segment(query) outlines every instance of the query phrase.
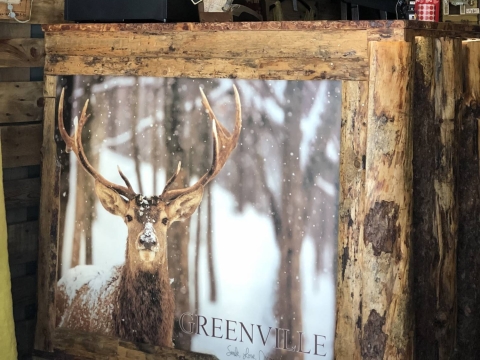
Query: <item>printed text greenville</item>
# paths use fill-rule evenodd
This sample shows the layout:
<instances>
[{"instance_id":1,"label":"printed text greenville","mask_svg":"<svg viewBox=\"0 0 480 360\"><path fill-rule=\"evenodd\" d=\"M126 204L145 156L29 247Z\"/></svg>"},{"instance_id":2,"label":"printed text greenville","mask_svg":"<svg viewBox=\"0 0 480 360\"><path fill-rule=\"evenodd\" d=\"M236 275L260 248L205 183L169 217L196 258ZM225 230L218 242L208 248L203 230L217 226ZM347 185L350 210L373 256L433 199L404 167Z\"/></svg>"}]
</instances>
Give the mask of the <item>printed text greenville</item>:
<instances>
[{"instance_id":1,"label":"printed text greenville","mask_svg":"<svg viewBox=\"0 0 480 360\"><path fill-rule=\"evenodd\" d=\"M305 345L305 339L303 333L298 330L296 336L292 336L292 343L287 343L290 330L281 328L263 327L262 325L250 324L247 325L238 321L215 318L208 319L204 316L184 312L179 319L179 325L182 331L187 334L193 334L239 342L249 342L252 344L260 342L265 346L271 334L275 337L275 348L288 351L315 355L320 356L326 356L324 349L324 344L326 337L322 335L313 334L311 343Z\"/></svg>"}]
</instances>

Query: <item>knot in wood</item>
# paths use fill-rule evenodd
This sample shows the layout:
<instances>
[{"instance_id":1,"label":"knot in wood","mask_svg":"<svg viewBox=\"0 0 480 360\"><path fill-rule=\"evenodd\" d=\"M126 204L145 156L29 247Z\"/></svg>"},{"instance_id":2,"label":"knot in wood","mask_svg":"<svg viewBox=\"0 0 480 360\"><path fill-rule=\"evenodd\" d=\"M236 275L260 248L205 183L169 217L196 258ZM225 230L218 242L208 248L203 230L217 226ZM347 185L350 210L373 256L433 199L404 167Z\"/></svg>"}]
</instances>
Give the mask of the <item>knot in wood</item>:
<instances>
[{"instance_id":1,"label":"knot in wood","mask_svg":"<svg viewBox=\"0 0 480 360\"><path fill-rule=\"evenodd\" d=\"M400 232L400 227L397 223L398 219L399 205L393 202L383 201L375 203L366 216L365 221L365 235L364 239L366 247L371 242L375 257L379 256L382 252L387 253L392 253L394 244L398 235Z\"/></svg>"}]
</instances>

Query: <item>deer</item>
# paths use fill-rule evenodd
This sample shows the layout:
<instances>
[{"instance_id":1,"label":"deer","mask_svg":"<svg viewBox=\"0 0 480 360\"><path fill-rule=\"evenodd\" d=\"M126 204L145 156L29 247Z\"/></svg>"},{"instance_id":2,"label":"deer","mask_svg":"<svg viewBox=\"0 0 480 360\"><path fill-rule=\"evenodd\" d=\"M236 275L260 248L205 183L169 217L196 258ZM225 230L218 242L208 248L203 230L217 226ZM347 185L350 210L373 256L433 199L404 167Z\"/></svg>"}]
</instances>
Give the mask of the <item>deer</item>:
<instances>
[{"instance_id":1,"label":"deer","mask_svg":"<svg viewBox=\"0 0 480 360\"><path fill-rule=\"evenodd\" d=\"M237 88L233 85L236 108L234 129L231 134L217 119L201 87L202 103L212 124L213 142L213 155L211 167L195 184L184 188L174 188L175 181L182 168L179 161L176 171L166 182L161 195L148 197L135 192L127 178L117 166L119 174L126 186L116 184L108 180L93 168L86 156L81 140L82 129L87 121L88 99L81 112L80 119L74 119L74 133L71 137L65 128L63 117L64 88L61 93L58 111L58 125L60 134L66 145L66 152L73 151L81 167L94 178L94 191L104 209L114 215L119 216L124 220L128 231L124 264L108 269L103 269L93 265L80 265L68 270L57 283L55 298L57 311L56 316L57 327L114 336L128 341L146 343L154 345L172 347L175 303L168 272L167 249L167 230L174 222L187 220L200 205L205 188L219 173L237 145L242 125L240 97Z\"/></svg>"}]
</instances>

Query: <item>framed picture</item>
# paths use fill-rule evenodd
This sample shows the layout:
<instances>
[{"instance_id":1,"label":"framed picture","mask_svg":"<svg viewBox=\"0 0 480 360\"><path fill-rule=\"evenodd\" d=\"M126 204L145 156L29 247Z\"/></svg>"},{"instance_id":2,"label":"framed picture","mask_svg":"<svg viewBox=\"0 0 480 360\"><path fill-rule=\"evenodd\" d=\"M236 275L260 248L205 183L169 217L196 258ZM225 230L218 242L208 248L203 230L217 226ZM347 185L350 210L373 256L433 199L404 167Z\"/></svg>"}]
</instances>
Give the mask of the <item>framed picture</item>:
<instances>
[{"instance_id":1,"label":"framed picture","mask_svg":"<svg viewBox=\"0 0 480 360\"><path fill-rule=\"evenodd\" d=\"M56 320L56 327L114 336L126 340L227 357L276 358L315 357L332 358L335 305L334 267L338 193L341 84L335 81L287 81L169 78L126 76L60 76L57 81L57 98L60 135L57 142L61 167ZM64 153L65 145L73 151Z\"/></svg>"},{"instance_id":2,"label":"framed picture","mask_svg":"<svg viewBox=\"0 0 480 360\"><path fill-rule=\"evenodd\" d=\"M353 22L289 22L194 24L70 24L46 26L45 105L39 256L38 316L35 349L79 356L123 358L171 356L204 359L298 359L335 358L412 358L413 349L429 345L413 338L415 332L430 331L425 325L446 317L435 343L450 348L456 343L447 330L458 312L443 313L441 308L456 309L455 251L456 226L445 227L443 241L433 237L437 223L417 214L453 214L456 210L453 150L457 140L451 119L459 117L461 93L466 100L475 98L471 78L464 88L453 68L478 69L478 42L462 43L460 38L479 34L476 26L397 21ZM411 305L415 298L435 299L435 304L448 304L431 312L426 302L413 313ZM441 267L430 269L435 253L450 248ZM430 221L423 223L413 222L413 214ZM436 282L440 273L446 279L445 286ZM413 121L413 113L421 115L425 122ZM431 197L418 196L413 204L414 190ZM460 181L474 188L477 180ZM470 123L461 129L477 129Z\"/></svg>"}]
</instances>

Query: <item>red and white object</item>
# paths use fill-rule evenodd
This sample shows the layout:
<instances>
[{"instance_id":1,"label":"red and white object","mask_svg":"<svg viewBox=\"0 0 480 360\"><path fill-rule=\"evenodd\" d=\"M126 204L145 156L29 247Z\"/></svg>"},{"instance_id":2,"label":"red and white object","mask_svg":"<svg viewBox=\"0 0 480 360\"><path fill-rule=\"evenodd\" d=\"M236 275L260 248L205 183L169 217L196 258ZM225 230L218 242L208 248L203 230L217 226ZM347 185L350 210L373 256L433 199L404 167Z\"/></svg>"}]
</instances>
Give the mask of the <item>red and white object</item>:
<instances>
[{"instance_id":1,"label":"red and white object","mask_svg":"<svg viewBox=\"0 0 480 360\"><path fill-rule=\"evenodd\" d=\"M440 18L440 0L417 0L415 3L415 11L417 19L420 21L439 22Z\"/></svg>"}]
</instances>

